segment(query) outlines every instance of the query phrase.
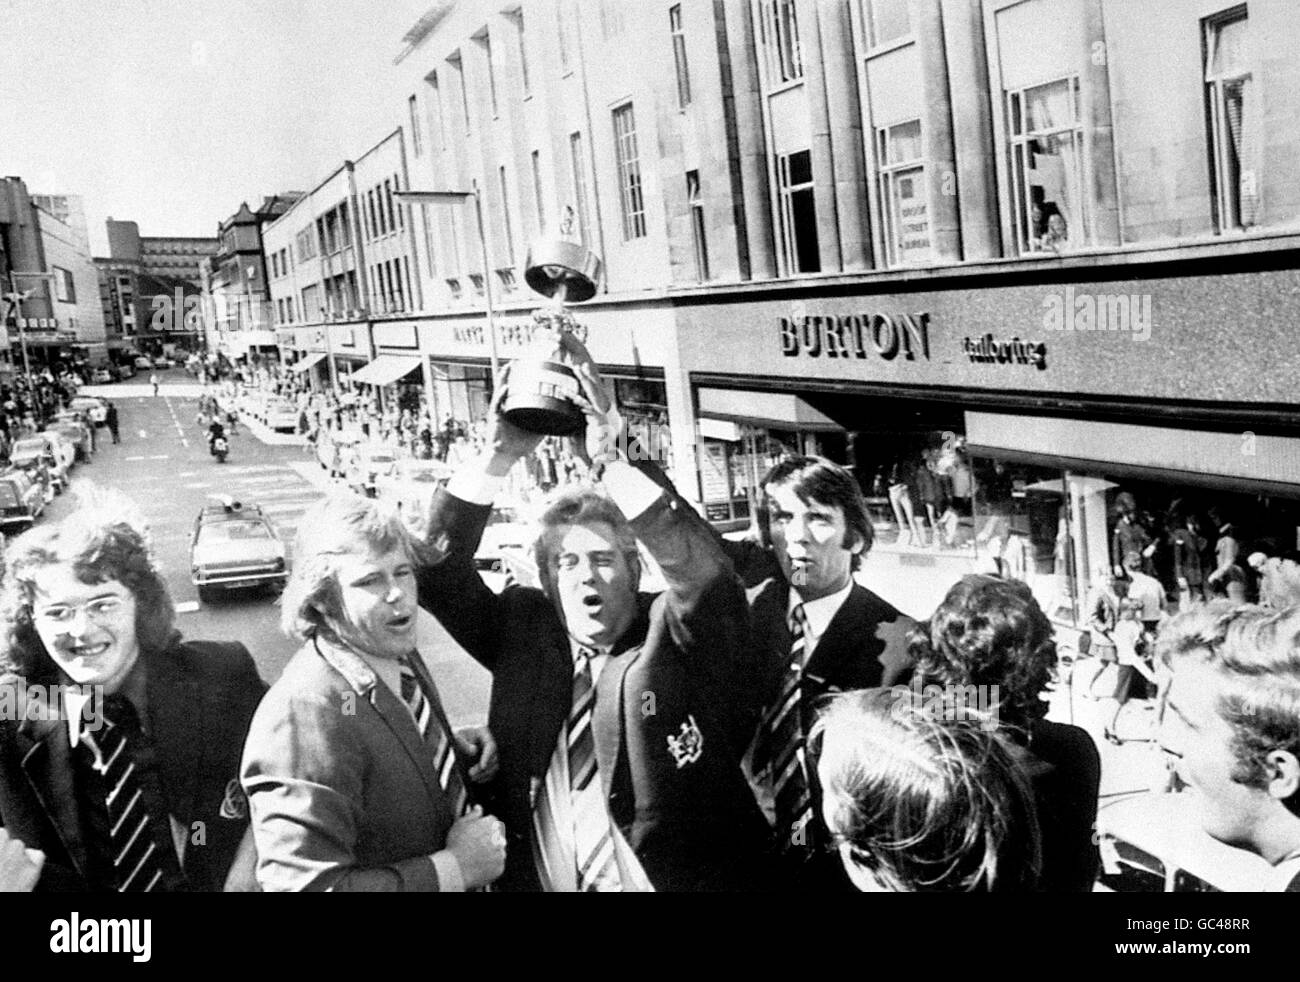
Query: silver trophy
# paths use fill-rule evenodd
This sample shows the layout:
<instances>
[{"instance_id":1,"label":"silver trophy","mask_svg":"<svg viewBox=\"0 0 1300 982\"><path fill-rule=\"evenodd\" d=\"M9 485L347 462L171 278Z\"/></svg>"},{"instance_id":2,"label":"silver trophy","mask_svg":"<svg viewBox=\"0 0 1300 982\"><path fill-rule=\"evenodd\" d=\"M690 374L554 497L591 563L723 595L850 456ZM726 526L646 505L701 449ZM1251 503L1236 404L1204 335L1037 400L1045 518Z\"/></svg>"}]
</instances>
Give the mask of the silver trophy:
<instances>
[{"instance_id":1,"label":"silver trophy","mask_svg":"<svg viewBox=\"0 0 1300 982\"><path fill-rule=\"evenodd\" d=\"M500 411L511 423L531 432L558 436L573 435L585 426L585 416L573 399L581 395L581 388L560 339L578 325L565 304L583 302L595 295L602 272L602 261L582 244L563 238L545 238L531 244L525 263L525 280L532 289L554 301L551 305L534 312L534 342L531 349L511 364L506 397Z\"/></svg>"}]
</instances>

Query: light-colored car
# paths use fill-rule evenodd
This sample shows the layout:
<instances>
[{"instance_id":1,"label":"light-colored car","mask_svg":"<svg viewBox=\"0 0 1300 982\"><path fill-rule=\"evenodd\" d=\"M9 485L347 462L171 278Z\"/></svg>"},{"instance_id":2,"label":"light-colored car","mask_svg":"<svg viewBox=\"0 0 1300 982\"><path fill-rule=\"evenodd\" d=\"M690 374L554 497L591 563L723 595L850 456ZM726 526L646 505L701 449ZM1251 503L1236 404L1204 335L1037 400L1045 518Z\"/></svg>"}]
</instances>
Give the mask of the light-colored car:
<instances>
[{"instance_id":1,"label":"light-colored car","mask_svg":"<svg viewBox=\"0 0 1300 982\"><path fill-rule=\"evenodd\" d=\"M174 366L175 362L171 359L165 356L159 356L152 359L152 367L156 369L168 369Z\"/></svg>"},{"instance_id":2,"label":"light-colored car","mask_svg":"<svg viewBox=\"0 0 1300 982\"><path fill-rule=\"evenodd\" d=\"M89 462L94 451L94 437L90 426L85 422L80 414L73 411L63 411L54 415L46 431L56 431L73 445L77 462Z\"/></svg>"},{"instance_id":3,"label":"light-colored car","mask_svg":"<svg viewBox=\"0 0 1300 982\"><path fill-rule=\"evenodd\" d=\"M376 483L379 476L390 471L402 455L400 451L391 446L377 443L357 443L354 449L352 465L345 473L349 486L359 493L373 497L376 493Z\"/></svg>"},{"instance_id":4,"label":"light-colored car","mask_svg":"<svg viewBox=\"0 0 1300 982\"><path fill-rule=\"evenodd\" d=\"M109 368L103 367L92 369L91 376L91 382L94 384L103 384L115 382L115 377Z\"/></svg>"},{"instance_id":5,"label":"light-colored car","mask_svg":"<svg viewBox=\"0 0 1300 982\"><path fill-rule=\"evenodd\" d=\"M276 431L287 430L291 432L296 432L299 418L299 412L292 402L282 399L272 399L266 405L264 422L269 429Z\"/></svg>"},{"instance_id":6,"label":"light-colored car","mask_svg":"<svg viewBox=\"0 0 1300 982\"><path fill-rule=\"evenodd\" d=\"M84 413L95 426L106 424L107 416L107 404L104 399L92 396L79 396L72 399L68 405L71 410Z\"/></svg>"},{"instance_id":7,"label":"light-colored car","mask_svg":"<svg viewBox=\"0 0 1300 982\"><path fill-rule=\"evenodd\" d=\"M12 466L25 470L33 468L37 461L42 461L53 485L56 493L66 488L69 481L68 473L76 452L61 438L53 437L46 433L40 433L35 435L15 440L10 450L10 462Z\"/></svg>"},{"instance_id":8,"label":"light-colored car","mask_svg":"<svg viewBox=\"0 0 1300 982\"><path fill-rule=\"evenodd\" d=\"M212 499L200 510L191 544L191 579L198 589L200 600L210 602L218 590L262 585L283 588L288 576L286 549L270 521L259 506L224 497Z\"/></svg>"},{"instance_id":9,"label":"light-colored car","mask_svg":"<svg viewBox=\"0 0 1300 982\"><path fill-rule=\"evenodd\" d=\"M153 362L149 357L141 355L135 358L133 362L135 368L141 370L151 370L154 366Z\"/></svg>"},{"instance_id":10,"label":"light-colored car","mask_svg":"<svg viewBox=\"0 0 1300 982\"><path fill-rule=\"evenodd\" d=\"M396 461L387 471L376 476L375 481L376 498L395 502L400 510L414 509L417 514L423 514L436 489L450 478L453 470L446 464L437 460L425 460L413 458L404 458Z\"/></svg>"},{"instance_id":11,"label":"light-colored car","mask_svg":"<svg viewBox=\"0 0 1300 982\"><path fill-rule=\"evenodd\" d=\"M0 475L0 526L20 525L29 527L33 525L44 509L46 503L42 488L23 471L11 469Z\"/></svg>"}]
</instances>

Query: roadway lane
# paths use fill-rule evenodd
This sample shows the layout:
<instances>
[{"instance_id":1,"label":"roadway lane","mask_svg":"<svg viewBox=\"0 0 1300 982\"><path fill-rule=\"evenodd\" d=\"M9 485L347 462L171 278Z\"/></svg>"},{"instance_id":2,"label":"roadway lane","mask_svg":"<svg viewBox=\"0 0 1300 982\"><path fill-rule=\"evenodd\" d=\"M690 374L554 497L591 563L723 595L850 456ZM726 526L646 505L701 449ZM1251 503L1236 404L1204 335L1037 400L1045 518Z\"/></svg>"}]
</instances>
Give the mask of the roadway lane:
<instances>
[{"instance_id":1,"label":"roadway lane","mask_svg":"<svg viewBox=\"0 0 1300 982\"><path fill-rule=\"evenodd\" d=\"M113 398L119 412L121 443L113 446L106 428L97 429L97 451L90 464L78 464L72 479L86 479L123 492L139 507L152 535L154 549L178 612L178 627L187 638L242 641L249 649L268 683L277 679L297 646L279 631L279 603L265 590L232 591L218 604L200 604L189 574L189 549L195 518L209 495L224 494L263 506L282 539L291 544L301 515L329 487L323 473L301 446L267 445L241 425L232 439L228 462L220 465L208 452L204 433L195 422L201 388L178 370L161 374L160 394L155 398L149 385L138 382L86 387L84 392ZM458 725L485 721L489 678L427 615L421 622L421 647L431 655L437 681L450 717ZM50 504L40 522L53 522L68 514L75 504L67 493Z\"/></svg>"}]
</instances>

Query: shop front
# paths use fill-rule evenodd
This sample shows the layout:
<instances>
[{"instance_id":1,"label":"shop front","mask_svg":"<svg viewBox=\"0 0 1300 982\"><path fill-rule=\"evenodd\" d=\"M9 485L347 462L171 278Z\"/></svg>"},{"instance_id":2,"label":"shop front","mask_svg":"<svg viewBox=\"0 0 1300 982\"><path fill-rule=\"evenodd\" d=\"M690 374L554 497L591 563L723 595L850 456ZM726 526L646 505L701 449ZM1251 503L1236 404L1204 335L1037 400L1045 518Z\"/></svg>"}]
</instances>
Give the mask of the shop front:
<instances>
[{"instance_id":1,"label":"shop front","mask_svg":"<svg viewBox=\"0 0 1300 982\"><path fill-rule=\"evenodd\" d=\"M1028 581L1048 614L1065 623L1083 624L1090 596L1125 558L1123 521L1140 523L1155 547L1141 556L1142 568L1161 580L1174 601L1225 589L1235 572L1206 583L1217 564L1215 544L1226 535L1237 543L1249 591L1248 550L1276 551L1300 546L1300 413L1293 398L1300 357L1288 327L1300 313L1300 279L1293 252L1204 261L1140 262L1112 256L894 277L767 294L695 295L676 303L682 365L690 382L701 503L711 521L731 528L751 516L761 475L784 453L818 453L852 468L867 499L877 536L868 572L873 587L913 615L927 616L953 582L967 571L996 571Z\"/></svg>"}]
</instances>

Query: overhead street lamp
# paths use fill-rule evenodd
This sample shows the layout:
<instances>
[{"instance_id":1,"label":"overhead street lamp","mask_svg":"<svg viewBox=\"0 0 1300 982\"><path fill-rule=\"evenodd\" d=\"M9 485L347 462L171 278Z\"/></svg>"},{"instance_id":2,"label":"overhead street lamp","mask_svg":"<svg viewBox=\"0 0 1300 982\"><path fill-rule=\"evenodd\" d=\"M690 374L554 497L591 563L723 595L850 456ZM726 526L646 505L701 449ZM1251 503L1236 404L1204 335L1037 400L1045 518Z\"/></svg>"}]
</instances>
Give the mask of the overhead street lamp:
<instances>
[{"instance_id":1,"label":"overhead street lamp","mask_svg":"<svg viewBox=\"0 0 1300 982\"><path fill-rule=\"evenodd\" d=\"M420 205L460 203L470 198L474 200L483 271L486 306L487 332L489 338L491 371L494 385L499 373L499 360L494 318L492 282L484 224L481 195L476 183L472 190L419 191L415 190L393 191L393 197L401 202Z\"/></svg>"},{"instance_id":2,"label":"overhead street lamp","mask_svg":"<svg viewBox=\"0 0 1300 982\"><path fill-rule=\"evenodd\" d=\"M11 293L5 294L5 299L11 302L18 329L28 391L28 398L34 401L35 393L30 371L30 364L22 313L21 304L35 293L35 289L19 292L15 281L19 278L49 282L56 280L55 274L40 272L25 272L12 270L8 272Z\"/></svg>"}]
</instances>

